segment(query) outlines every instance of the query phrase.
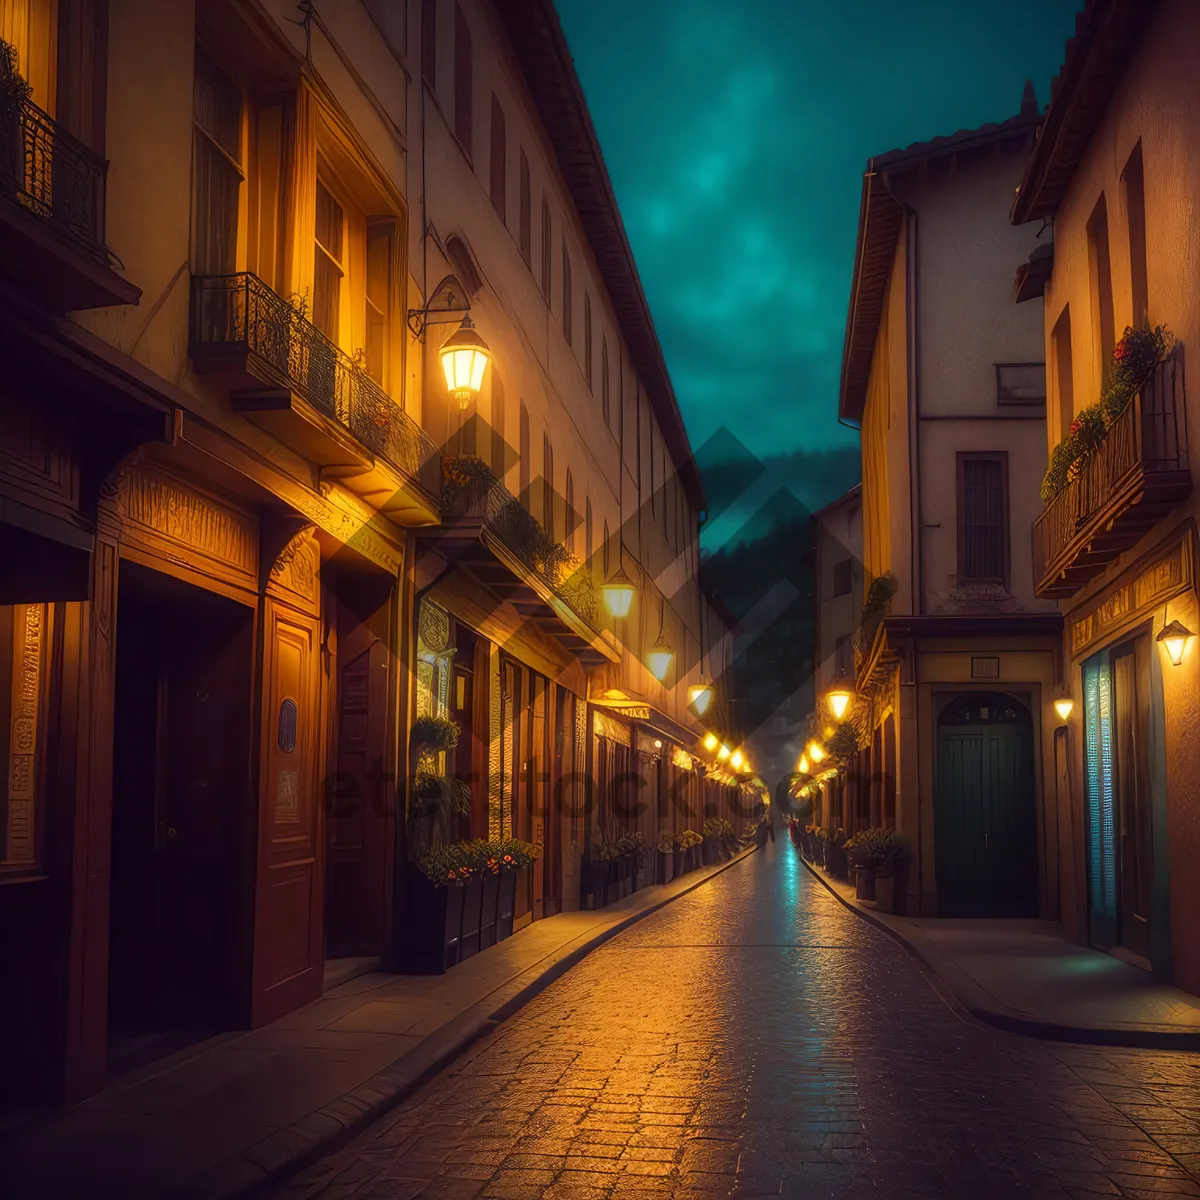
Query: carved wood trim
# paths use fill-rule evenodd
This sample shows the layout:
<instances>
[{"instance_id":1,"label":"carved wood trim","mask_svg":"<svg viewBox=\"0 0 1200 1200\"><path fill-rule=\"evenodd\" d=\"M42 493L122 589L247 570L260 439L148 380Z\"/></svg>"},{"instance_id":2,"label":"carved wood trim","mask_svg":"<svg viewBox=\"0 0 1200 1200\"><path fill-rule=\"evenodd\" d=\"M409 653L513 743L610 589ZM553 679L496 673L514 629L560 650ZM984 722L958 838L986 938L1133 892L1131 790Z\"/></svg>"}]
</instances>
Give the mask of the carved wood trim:
<instances>
[{"instance_id":1,"label":"carved wood trim","mask_svg":"<svg viewBox=\"0 0 1200 1200\"><path fill-rule=\"evenodd\" d=\"M313 616L320 614L320 581L321 551L315 536L315 527L307 524L290 539L279 552L270 567L265 589L267 594L296 609Z\"/></svg>"}]
</instances>

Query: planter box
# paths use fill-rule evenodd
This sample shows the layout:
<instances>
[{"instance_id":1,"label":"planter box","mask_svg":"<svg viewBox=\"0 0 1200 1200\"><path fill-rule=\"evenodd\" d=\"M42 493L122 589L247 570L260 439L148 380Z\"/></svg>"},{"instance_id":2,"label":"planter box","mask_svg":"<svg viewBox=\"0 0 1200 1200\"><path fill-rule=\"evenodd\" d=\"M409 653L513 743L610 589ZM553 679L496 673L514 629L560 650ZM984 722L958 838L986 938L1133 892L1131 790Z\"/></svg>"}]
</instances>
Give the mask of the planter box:
<instances>
[{"instance_id":1,"label":"planter box","mask_svg":"<svg viewBox=\"0 0 1200 1200\"><path fill-rule=\"evenodd\" d=\"M585 856L582 860L583 899L585 909L602 909L609 901L610 883L616 870L613 861L602 859L590 859Z\"/></svg>"},{"instance_id":2,"label":"planter box","mask_svg":"<svg viewBox=\"0 0 1200 1200\"><path fill-rule=\"evenodd\" d=\"M482 902L480 924L480 949L487 949L497 942L497 922L499 902L499 895L502 875L485 875L482 881Z\"/></svg>"},{"instance_id":3,"label":"planter box","mask_svg":"<svg viewBox=\"0 0 1200 1200\"><path fill-rule=\"evenodd\" d=\"M404 872L403 892L404 916L399 930L398 964L400 972L414 974L440 974L459 962L465 888L461 886L435 887L419 870L409 869Z\"/></svg>"},{"instance_id":4,"label":"planter box","mask_svg":"<svg viewBox=\"0 0 1200 1200\"><path fill-rule=\"evenodd\" d=\"M467 884L462 888L463 894L462 921L459 948L459 962L477 954L481 947L480 938L483 883L481 878Z\"/></svg>"},{"instance_id":5,"label":"planter box","mask_svg":"<svg viewBox=\"0 0 1200 1200\"><path fill-rule=\"evenodd\" d=\"M827 842L825 854L827 871L836 878L843 879L847 878L847 857L844 849L831 843Z\"/></svg>"},{"instance_id":6,"label":"planter box","mask_svg":"<svg viewBox=\"0 0 1200 1200\"><path fill-rule=\"evenodd\" d=\"M693 870L698 869L701 864L701 858L700 853L701 849L701 845L694 845L687 850L689 865L689 870Z\"/></svg>"},{"instance_id":7,"label":"planter box","mask_svg":"<svg viewBox=\"0 0 1200 1200\"><path fill-rule=\"evenodd\" d=\"M673 877L678 877L685 873L688 869L686 852L678 847L676 847L673 853Z\"/></svg>"},{"instance_id":8,"label":"planter box","mask_svg":"<svg viewBox=\"0 0 1200 1200\"><path fill-rule=\"evenodd\" d=\"M660 852L655 850L655 881L658 885L668 883L673 877L673 870L674 858L673 854Z\"/></svg>"},{"instance_id":9,"label":"planter box","mask_svg":"<svg viewBox=\"0 0 1200 1200\"><path fill-rule=\"evenodd\" d=\"M878 911L891 914L895 912L895 893L896 877L894 873L876 875L874 879L874 897Z\"/></svg>"},{"instance_id":10,"label":"planter box","mask_svg":"<svg viewBox=\"0 0 1200 1200\"><path fill-rule=\"evenodd\" d=\"M498 884L496 926L496 940L500 941L512 935L513 929L517 882L525 876L525 868L519 871L500 874Z\"/></svg>"},{"instance_id":11,"label":"planter box","mask_svg":"<svg viewBox=\"0 0 1200 1200\"><path fill-rule=\"evenodd\" d=\"M856 885L856 899L863 900L872 900L876 899L875 890L875 883L876 879L874 868L870 866L859 866L855 869Z\"/></svg>"}]
</instances>

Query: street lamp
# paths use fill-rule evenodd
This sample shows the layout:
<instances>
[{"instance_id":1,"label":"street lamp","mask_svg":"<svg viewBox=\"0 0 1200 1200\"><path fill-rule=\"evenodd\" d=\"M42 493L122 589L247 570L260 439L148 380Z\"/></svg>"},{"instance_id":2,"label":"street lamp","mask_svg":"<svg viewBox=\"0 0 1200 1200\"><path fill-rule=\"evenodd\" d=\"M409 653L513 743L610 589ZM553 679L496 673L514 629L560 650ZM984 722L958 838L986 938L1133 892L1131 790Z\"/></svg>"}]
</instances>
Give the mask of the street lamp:
<instances>
[{"instance_id":1,"label":"street lamp","mask_svg":"<svg viewBox=\"0 0 1200 1200\"><path fill-rule=\"evenodd\" d=\"M853 698L853 692L848 688L839 684L832 688L826 695L825 700L835 719L840 721L844 716Z\"/></svg>"},{"instance_id":2,"label":"street lamp","mask_svg":"<svg viewBox=\"0 0 1200 1200\"><path fill-rule=\"evenodd\" d=\"M1061 724L1066 725L1073 710L1073 700L1070 696L1058 698L1054 702L1054 708Z\"/></svg>"},{"instance_id":3,"label":"street lamp","mask_svg":"<svg viewBox=\"0 0 1200 1200\"><path fill-rule=\"evenodd\" d=\"M636 589L619 564L617 570L610 580L600 586L599 590L610 613L614 618L621 619L629 616Z\"/></svg>"},{"instance_id":4,"label":"street lamp","mask_svg":"<svg viewBox=\"0 0 1200 1200\"><path fill-rule=\"evenodd\" d=\"M730 765L736 770L740 770L745 762L744 756L740 750L735 750L730 759Z\"/></svg>"},{"instance_id":5,"label":"street lamp","mask_svg":"<svg viewBox=\"0 0 1200 1200\"><path fill-rule=\"evenodd\" d=\"M802 774L809 774L809 761L807 756L802 754L799 759L797 765L798 772Z\"/></svg>"},{"instance_id":6,"label":"street lamp","mask_svg":"<svg viewBox=\"0 0 1200 1200\"><path fill-rule=\"evenodd\" d=\"M689 705L697 716L702 716L707 710L713 698L713 687L708 683L692 684L688 690L688 697Z\"/></svg>"},{"instance_id":7,"label":"street lamp","mask_svg":"<svg viewBox=\"0 0 1200 1200\"><path fill-rule=\"evenodd\" d=\"M443 343L439 353L449 392L457 401L460 409L466 409L479 393L487 364L491 356L489 349L478 333L468 313L463 318L458 330Z\"/></svg>"},{"instance_id":8,"label":"street lamp","mask_svg":"<svg viewBox=\"0 0 1200 1200\"><path fill-rule=\"evenodd\" d=\"M814 741L809 744L807 753L813 762L819 764L826 756L826 751L820 744Z\"/></svg>"},{"instance_id":9,"label":"street lamp","mask_svg":"<svg viewBox=\"0 0 1200 1200\"><path fill-rule=\"evenodd\" d=\"M706 735L703 743L704 747L707 751L712 752L716 750L720 744L719 739L711 732Z\"/></svg>"},{"instance_id":10,"label":"street lamp","mask_svg":"<svg viewBox=\"0 0 1200 1200\"><path fill-rule=\"evenodd\" d=\"M1163 629L1157 636L1156 641L1163 644L1173 665L1177 666L1181 665L1188 644L1193 636L1193 632L1178 620L1174 620Z\"/></svg>"},{"instance_id":11,"label":"street lamp","mask_svg":"<svg viewBox=\"0 0 1200 1200\"><path fill-rule=\"evenodd\" d=\"M718 760L723 761L728 760L732 752L730 748L726 744L722 743L718 749L717 756Z\"/></svg>"},{"instance_id":12,"label":"street lamp","mask_svg":"<svg viewBox=\"0 0 1200 1200\"><path fill-rule=\"evenodd\" d=\"M660 627L658 636L647 654L647 665L651 673L660 683L664 682L670 670L674 657L674 652L665 634L664 623L665 600L660 599Z\"/></svg>"}]
</instances>

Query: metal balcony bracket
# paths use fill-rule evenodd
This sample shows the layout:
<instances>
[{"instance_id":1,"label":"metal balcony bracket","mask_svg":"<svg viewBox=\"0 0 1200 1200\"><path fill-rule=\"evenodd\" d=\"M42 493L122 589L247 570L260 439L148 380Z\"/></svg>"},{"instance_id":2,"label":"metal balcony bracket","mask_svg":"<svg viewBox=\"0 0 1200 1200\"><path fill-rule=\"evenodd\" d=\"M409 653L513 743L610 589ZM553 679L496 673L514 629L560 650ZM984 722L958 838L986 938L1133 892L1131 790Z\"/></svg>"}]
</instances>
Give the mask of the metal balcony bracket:
<instances>
[{"instance_id":1,"label":"metal balcony bracket","mask_svg":"<svg viewBox=\"0 0 1200 1200\"><path fill-rule=\"evenodd\" d=\"M430 325L455 323L471 311L471 305L462 286L454 275L448 275L441 280L430 295L428 304L422 308L408 310L407 318L410 331L417 342L424 342L425 328Z\"/></svg>"}]
</instances>

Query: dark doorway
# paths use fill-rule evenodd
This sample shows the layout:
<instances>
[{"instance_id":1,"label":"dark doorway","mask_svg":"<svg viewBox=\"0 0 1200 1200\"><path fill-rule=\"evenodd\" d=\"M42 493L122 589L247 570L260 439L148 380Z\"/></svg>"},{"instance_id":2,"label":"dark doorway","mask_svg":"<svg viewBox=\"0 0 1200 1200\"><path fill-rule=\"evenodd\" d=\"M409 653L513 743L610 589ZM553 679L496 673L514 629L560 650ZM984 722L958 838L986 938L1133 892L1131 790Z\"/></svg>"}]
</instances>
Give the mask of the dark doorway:
<instances>
[{"instance_id":1,"label":"dark doorway","mask_svg":"<svg viewBox=\"0 0 1200 1200\"><path fill-rule=\"evenodd\" d=\"M939 915L965 917L1017 917L1038 915L1038 861L1032 718L1026 705L1003 693L971 693L956 698L943 709L939 719L935 813L935 849Z\"/></svg>"},{"instance_id":2,"label":"dark doorway","mask_svg":"<svg viewBox=\"0 0 1200 1200\"><path fill-rule=\"evenodd\" d=\"M121 564L116 661L109 964L110 1065L114 1071L129 1069L204 1034L244 1023L248 991L249 873L252 865L249 774L254 609L132 563Z\"/></svg>"}]
</instances>

